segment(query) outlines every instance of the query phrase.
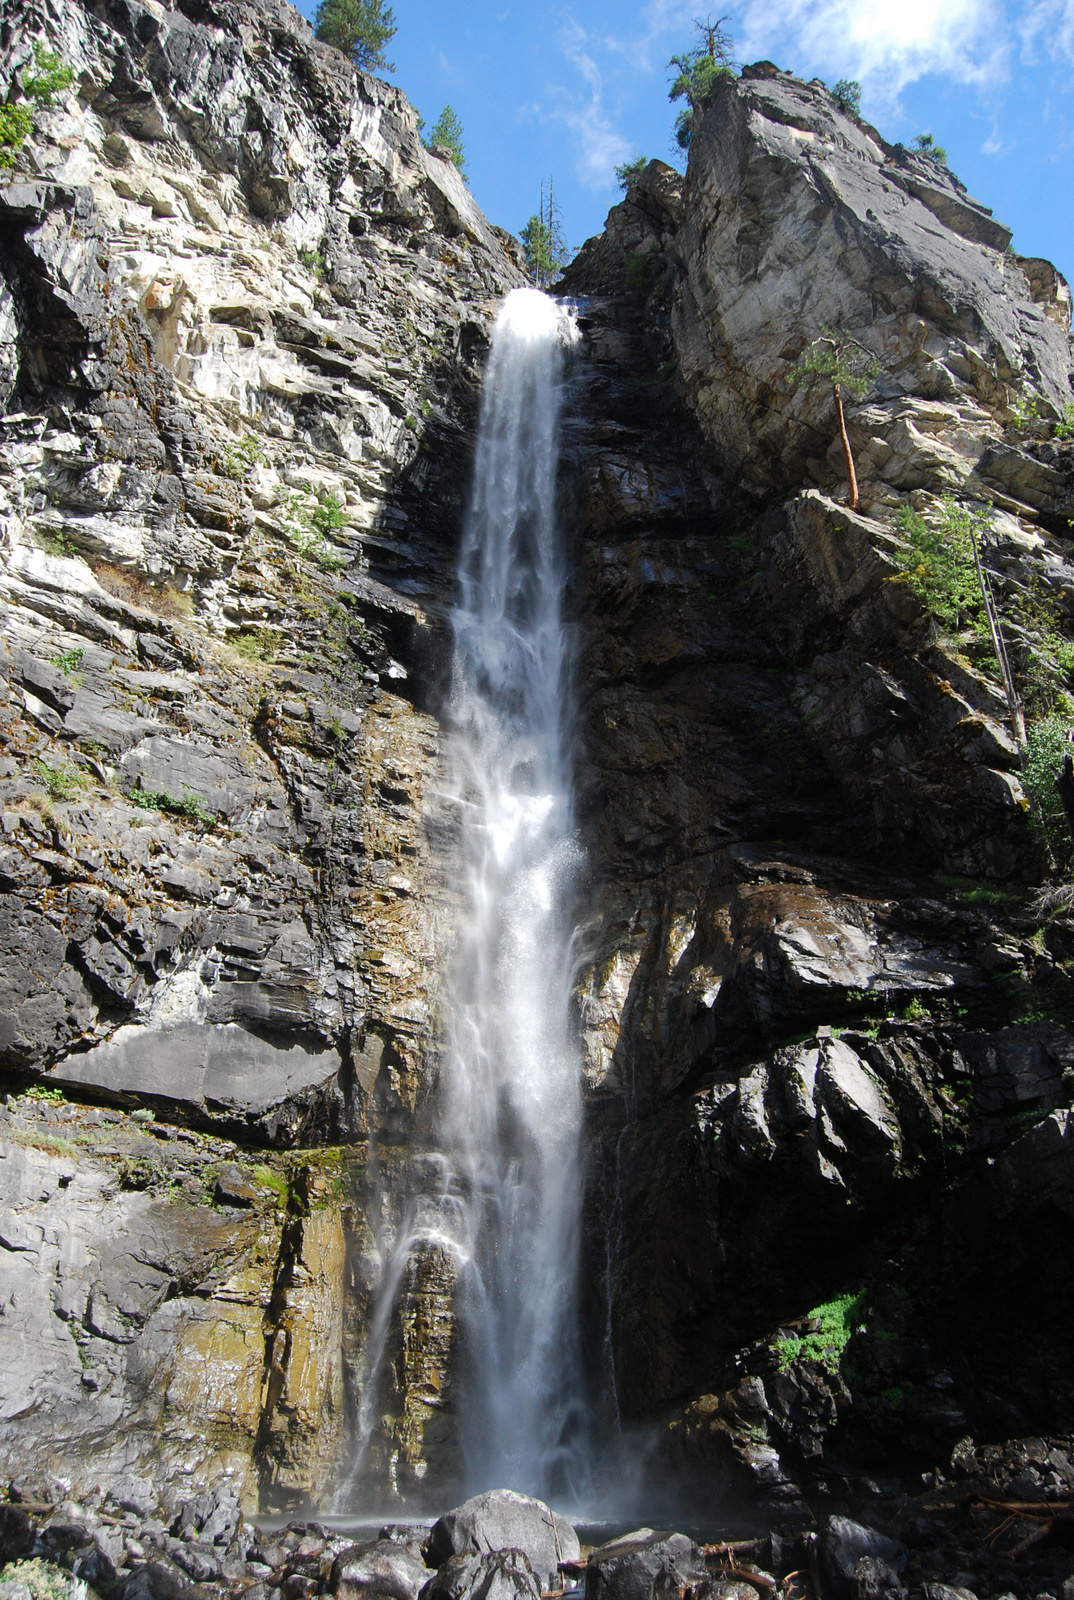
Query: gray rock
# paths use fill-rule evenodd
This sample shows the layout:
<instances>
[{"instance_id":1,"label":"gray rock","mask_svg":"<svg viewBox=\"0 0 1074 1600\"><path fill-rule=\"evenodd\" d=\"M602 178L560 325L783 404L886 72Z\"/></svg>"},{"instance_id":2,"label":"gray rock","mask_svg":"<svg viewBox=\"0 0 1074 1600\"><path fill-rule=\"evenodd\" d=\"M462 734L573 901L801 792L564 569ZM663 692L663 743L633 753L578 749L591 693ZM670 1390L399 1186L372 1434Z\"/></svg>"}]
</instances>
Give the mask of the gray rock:
<instances>
[{"instance_id":1,"label":"gray rock","mask_svg":"<svg viewBox=\"0 0 1074 1600\"><path fill-rule=\"evenodd\" d=\"M380 1596L387 1600L415 1600L428 1581L429 1571L422 1558L419 1547L411 1544L402 1544L390 1538L380 1538L371 1545L363 1544L341 1552L332 1564L330 1588L341 1600L359 1600L365 1596Z\"/></svg>"},{"instance_id":2,"label":"gray rock","mask_svg":"<svg viewBox=\"0 0 1074 1600\"><path fill-rule=\"evenodd\" d=\"M684 1534L660 1532L645 1528L612 1541L591 1552L586 1567L585 1600L647 1600L681 1593L684 1587L701 1579L707 1574L704 1559L697 1545Z\"/></svg>"},{"instance_id":3,"label":"gray rock","mask_svg":"<svg viewBox=\"0 0 1074 1600\"><path fill-rule=\"evenodd\" d=\"M907 1549L901 1542L843 1516L831 1515L821 1535L820 1548L823 1567L833 1585L843 1594L852 1594L855 1583L857 1565L863 1558L872 1558L884 1563L897 1574L901 1574L907 1564Z\"/></svg>"},{"instance_id":4,"label":"gray rock","mask_svg":"<svg viewBox=\"0 0 1074 1600\"><path fill-rule=\"evenodd\" d=\"M513 1491L501 1489L475 1496L439 1519L432 1528L427 1545L429 1563L438 1566L452 1556L511 1550L523 1551L542 1587L558 1582L558 1563L577 1559L580 1553L579 1541L572 1526L540 1501Z\"/></svg>"},{"instance_id":5,"label":"gray rock","mask_svg":"<svg viewBox=\"0 0 1074 1600\"><path fill-rule=\"evenodd\" d=\"M16 1505L0 1504L0 1567L29 1555L33 1549L35 1538L34 1527L27 1513Z\"/></svg>"},{"instance_id":6,"label":"gray rock","mask_svg":"<svg viewBox=\"0 0 1074 1600\"><path fill-rule=\"evenodd\" d=\"M449 1558L421 1591L421 1600L539 1600L542 1590L525 1555L521 1550L508 1549L479 1555L460 1555Z\"/></svg>"},{"instance_id":7,"label":"gray rock","mask_svg":"<svg viewBox=\"0 0 1074 1600\"><path fill-rule=\"evenodd\" d=\"M211 1025L190 1023L160 1030L132 1025L120 1028L111 1040L84 1053L67 1057L50 1075L52 1080L74 1088L91 1089L124 1105L146 1102L203 1119L237 1117L270 1129L309 1115L309 1108L333 1093L342 1064L338 1052L296 1041L272 1042L232 1023Z\"/></svg>"}]
</instances>

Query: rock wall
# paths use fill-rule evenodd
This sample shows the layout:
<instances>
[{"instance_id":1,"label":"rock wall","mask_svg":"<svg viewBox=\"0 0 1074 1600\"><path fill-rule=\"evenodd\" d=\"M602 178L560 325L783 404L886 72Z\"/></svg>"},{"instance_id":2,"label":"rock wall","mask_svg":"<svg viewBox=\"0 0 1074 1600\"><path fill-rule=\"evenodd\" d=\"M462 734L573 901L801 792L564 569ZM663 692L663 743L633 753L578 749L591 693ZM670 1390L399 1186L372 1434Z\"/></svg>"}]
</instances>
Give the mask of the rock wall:
<instances>
[{"instance_id":1,"label":"rock wall","mask_svg":"<svg viewBox=\"0 0 1074 1600\"><path fill-rule=\"evenodd\" d=\"M320 43L289 5L22 5L1 23L5 86L45 41L75 70L74 86L43 112L0 192L0 533L2 540L0 1067L9 1096L35 1083L50 1095L155 1114L162 1150L206 1149L251 1165L256 1147L296 1150L407 1136L430 1080L447 927L434 701L480 366L497 297L522 279L511 240L482 217L451 164L424 150L407 100ZM154 1462L160 1481L227 1470L270 1504L320 1496L341 1461L344 1367L355 1372L364 1333L344 1295L344 1252L376 1282L378 1227L390 1226L391 1198L357 1175L326 1211L293 1173L284 1213L255 1227L246 1212L191 1210L179 1188L112 1173L81 1135L64 1157L4 1127L5 1202L17 1234L3 1320L22 1353L5 1371L0 1421L11 1466L85 1476ZM27 1276L61 1286L24 1316ZM78 1259L70 1306L63 1262ZM19 1129L35 1103L11 1100ZM144 1230L161 1239L140 1267Z\"/></svg>"},{"instance_id":2,"label":"rock wall","mask_svg":"<svg viewBox=\"0 0 1074 1600\"><path fill-rule=\"evenodd\" d=\"M591 1087L590 1342L608 1410L626 1419L630 1453L653 1452L641 1501L676 1471L703 1513L737 1494L781 1520L854 1507L948 1465L957 1442L1069 1430L1072 1404L1061 1333L1071 1314L1070 1058L1074 1005L1065 917L1033 913L1030 886L1042 874L1002 688L907 586L900 506L935 516L945 494L994 506L987 562L1010 625L1020 592L1044 593L1070 636L1072 451L1044 421L1019 421L1019 395L1054 420L1071 398L1070 292L1054 269L1007 252L1008 234L949 174L843 114L826 91L761 64L719 84L700 118L685 180L654 161L565 274L567 290L580 295L591 374L580 453L585 823L595 888L579 997ZM861 510L849 511L830 399L786 384L790 363L825 326L850 327L880 363L874 391L847 413L861 478Z\"/></svg>"}]
</instances>

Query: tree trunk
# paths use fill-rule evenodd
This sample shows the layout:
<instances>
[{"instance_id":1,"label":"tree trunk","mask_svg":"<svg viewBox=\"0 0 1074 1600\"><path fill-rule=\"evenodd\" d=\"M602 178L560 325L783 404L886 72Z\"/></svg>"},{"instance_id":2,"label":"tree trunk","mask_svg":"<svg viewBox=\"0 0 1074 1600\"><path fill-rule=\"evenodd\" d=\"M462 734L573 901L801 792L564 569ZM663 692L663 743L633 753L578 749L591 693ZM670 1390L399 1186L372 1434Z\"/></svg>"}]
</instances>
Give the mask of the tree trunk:
<instances>
[{"instance_id":1,"label":"tree trunk","mask_svg":"<svg viewBox=\"0 0 1074 1600\"><path fill-rule=\"evenodd\" d=\"M849 491L849 508L853 511L859 510L859 493L856 472L844 415L840 386L837 382L833 387L840 435L844 455Z\"/></svg>"}]
</instances>

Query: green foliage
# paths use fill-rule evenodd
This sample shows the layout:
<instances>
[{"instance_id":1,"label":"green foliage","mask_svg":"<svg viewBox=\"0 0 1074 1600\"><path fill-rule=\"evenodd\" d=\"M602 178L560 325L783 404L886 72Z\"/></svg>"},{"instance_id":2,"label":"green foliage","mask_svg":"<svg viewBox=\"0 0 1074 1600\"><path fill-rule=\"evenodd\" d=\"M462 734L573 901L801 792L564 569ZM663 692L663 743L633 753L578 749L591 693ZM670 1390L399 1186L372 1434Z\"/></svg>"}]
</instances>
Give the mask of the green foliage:
<instances>
[{"instance_id":1,"label":"green foliage","mask_svg":"<svg viewBox=\"0 0 1074 1600\"><path fill-rule=\"evenodd\" d=\"M2 1577L5 1584L22 1584L29 1590L32 1600L66 1600L71 1575L52 1563L40 1558L33 1558L8 1563L3 1569Z\"/></svg>"},{"instance_id":2,"label":"green foliage","mask_svg":"<svg viewBox=\"0 0 1074 1600\"><path fill-rule=\"evenodd\" d=\"M674 137L681 150L688 150L693 136L695 111L711 97L720 79L734 76L732 56L733 42L725 27L729 17L723 16L713 23L711 19L693 24L700 40L692 49L673 56L667 65L675 72L668 98L673 101L682 99L688 102L676 119Z\"/></svg>"},{"instance_id":3,"label":"green foliage","mask_svg":"<svg viewBox=\"0 0 1074 1600\"><path fill-rule=\"evenodd\" d=\"M913 1023L929 1021L930 1013L922 1001L916 997L912 997L902 1009L901 1014L902 1020Z\"/></svg>"},{"instance_id":4,"label":"green foliage","mask_svg":"<svg viewBox=\"0 0 1074 1600\"><path fill-rule=\"evenodd\" d=\"M74 552L74 547L69 535L59 530L47 530L38 532L36 536L39 546L51 555L63 558L70 558Z\"/></svg>"},{"instance_id":5,"label":"green foliage","mask_svg":"<svg viewBox=\"0 0 1074 1600\"><path fill-rule=\"evenodd\" d=\"M826 327L801 353L785 375L789 386L809 388L819 384L830 384L856 399L862 398L880 372L879 363L851 333Z\"/></svg>"},{"instance_id":6,"label":"green foliage","mask_svg":"<svg viewBox=\"0 0 1074 1600\"><path fill-rule=\"evenodd\" d=\"M76 647L64 652L59 652L50 657L50 663L58 668L67 676L71 677L77 674L84 657L84 648Z\"/></svg>"},{"instance_id":7,"label":"green foliage","mask_svg":"<svg viewBox=\"0 0 1074 1600\"><path fill-rule=\"evenodd\" d=\"M1055 424L1054 435L1057 439L1065 441L1074 439L1074 400L1064 403L1061 419Z\"/></svg>"},{"instance_id":8,"label":"green foliage","mask_svg":"<svg viewBox=\"0 0 1074 1600\"><path fill-rule=\"evenodd\" d=\"M51 108L55 96L69 88L74 81L74 72L72 68L63 64L59 54L48 49L41 40L34 42L33 53L37 73L26 79L23 85L24 94L42 108Z\"/></svg>"},{"instance_id":9,"label":"green foliage","mask_svg":"<svg viewBox=\"0 0 1074 1600\"><path fill-rule=\"evenodd\" d=\"M466 175L462 122L450 105L445 105L425 142L428 149L433 150L439 148L448 151L451 160L465 179Z\"/></svg>"},{"instance_id":10,"label":"green foliage","mask_svg":"<svg viewBox=\"0 0 1074 1600\"><path fill-rule=\"evenodd\" d=\"M280 635L273 630L266 628L244 628L230 635L227 642L237 654L247 660L272 664L276 657L280 642Z\"/></svg>"},{"instance_id":11,"label":"green foliage","mask_svg":"<svg viewBox=\"0 0 1074 1600\"><path fill-rule=\"evenodd\" d=\"M50 1087L40 1084L35 1084L22 1091L21 1098L48 1104L58 1104L65 1102L65 1096L62 1090L56 1087Z\"/></svg>"},{"instance_id":12,"label":"green foliage","mask_svg":"<svg viewBox=\"0 0 1074 1600\"><path fill-rule=\"evenodd\" d=\"M991 510L985 506L974 513L947 498L940 520L934 527L908 505L901 506L895 523L909 545L908 553L896 557L906 576L906 581L943 628L952 633L968 630L978 639L989 638L985 612L974 563L972 537L974 530L981 532L990 525Z\"/></svg>"},{"instance_id":13,"label":"green foliage","mask_svg":"<svg viewBox=\"0 0 1074 1600\"><path fill-rule=\"evenodd\" d=\"M547 282L567 263L570 253L557 236L555 230L538 215L532 215L520 234L527 268L539 282Z\"/></svg>"},{"instance_id":14,"label":"green foliage","mask_svg":"<svg viewBox=\"0 0 1074 1600\"><path fill-rule=\"evenodd\" d=\"M832 92L833 97L839 107L844 113L856 117L860 117L861 85L857 80L841 79L836 83Z\"/></svg>"},{"instance_id":15,"label":"green foliage","mask_svg":"<svg viewBox=\"0 0 1074 1600\"><path fill-rule=\"evenodd\" d=\"M237 481L245 478L254 467L265 462L265 455L255 435L247 433L229 447L219 465L220 474Z\"/></svg>"},{"instance_id":16,"label":"green foliage","mask_svg":"<svg viewBox=\"0 0 1074 1600\"><path fill-rule=\"evenodd\" d=\"M916 152L939 166L947 166L947 150L936 143L930 131L916 136L913 142Z\"/></svg>"},{"instance_id":17,"label":"green foliage","mask_svg":"<svg viewBox=\"0 0 1074 1600\"><path fill-rule=\"evenodd\" d=\"M622 190L627 191L638 181L648 164L648 158L643 155L638 155L632 160L616 166L614 170L617 182Z\"/></svg>"},{"instance_id":18,"label":"green foliage","mask_svg":"<svg viewBox=\"0 0 1074 1600\"><path fill-rule=\"evenodd\" d=\"M323 280L326 270L326 263L324 255L320 250L304 249L297 252L301 264L316 278Z\"/></svg>"},{"instance_id":19,"label":"green foliage","mask_svg":"<svg viewBox=\"0 0 1074 1600\"><path fill-rule=\"evenodd\" d=\"M23 80L21 93L32 102L31 106L12 104L0 106L0 168L12 166L19 150L32 130L35 108L51 108L55 96L70 87L74 80L74 71L69 67L63 65L59 56L38 39L33 46L34 64L38 71Z\"/></svg>"},{"instance_id":20,"label":"green foliage","mask_svg":"<svg viewBox=\"0 0 1074 1600\"><path fill-rule=\"evenodd\" d=\"M315 16L315 36L340 50L351 59L357 69L369 72L395 70L384 56L385 48L397 31L393 9L381 0L321 0Z\"/></svg>"},{"instance_id":21,"label":"green foliage","mask_svg":"<svg viewBox=\"0 0 1074 1600\"><path fill-rule=\"evenodd\" d=\"M292 493L288 499L284 515L284 535L301 556L311 559L325 571L341 571L351 564L351 557L334 549L327 540L347 526L342 500L334 492L321 490L311 502L313 492L307 484L303 489Z\"/></svg>"},{"instance_id":22,"label":"green foliage","mask_svg":"<svg viewBox=\"0 0 1074 1600\"><path fill-rule=\"evenodd\" d=\"M1070 737L1074 727L1070 719L1057 715L1050 715L1031 723L1027 731L1027 744L1020 780L1030 801L1030 823L1044 859L1060 869L1069 870L1074 852L1063 806L1055 786L1065 756L1074 752Z\"/></svg>"},{"instance_id":23,"label":"green foliage","mask_svg":"<svg viewBox=\"0 0 1074 1600\"><path fill-rule=\"evenodd\" d=\"M655 271L657 260L654 252L640 251L632 254L627 260L625 274L628 289L641 297L647 296Z\"/></svg>"},{"instance_id":24,"label":"green foliage","mask_svg":"<svg viewBox=\"0 0 1074 1600\"><path fill-rule=\"evenodd\" d=\"M72 763L64 762L57 765L51 765L36 756L33 760L33 766L37 774L44 783L52 800L70 800L75 798L93 781Z\"/></svg>"},{"instance_id":25,"label":"green foliage","mask_svg":"<svg viewBox=\"0 0 1074 1600\"><path fill-rule=\"evenodd\" d=\"M781 1368L785 1369L795 1361L816 1361L833 1372L838 1370L842 1353L854 1330L853 1325L860 1313L865 1299L865 1291L849 1291L817 1307L809 1313L809 1320L820 1324L815 1331L800 1337L791 1337L776 1342Z\"/></svg>"},{"instance_id":26,"label":"green foliage","mask_svg":"<svg viewBox=\"0 0 1074 1600\"><path fill-rule=\"evenodd\" d=\"M1021 428L1041 420L1041 411L1042 397L1032 391L1028 391L1015 396L1009 408L1014 425Z\"/></svg>"},{"instance_id":27,"label":"green foliage","mask_svg":"<svg viewBox=\"0 0 1074 1600\"><path fill-rule=\"evenodd\" d=\"M209 810L204 800L188 785L184 785L184 795L174 796L168 790L153 790L140 787L129 792L126 798L140 810L164 812L180 815L203 821L215 821L215 814Z\"/></svg>"}]
</instances>

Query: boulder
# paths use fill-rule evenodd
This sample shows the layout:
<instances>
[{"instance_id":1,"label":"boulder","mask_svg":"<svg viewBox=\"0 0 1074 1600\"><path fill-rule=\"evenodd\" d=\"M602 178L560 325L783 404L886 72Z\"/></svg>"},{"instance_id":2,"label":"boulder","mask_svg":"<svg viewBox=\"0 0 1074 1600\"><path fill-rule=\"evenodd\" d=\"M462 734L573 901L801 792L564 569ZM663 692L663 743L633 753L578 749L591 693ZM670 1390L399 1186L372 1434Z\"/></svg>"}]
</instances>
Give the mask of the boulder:
<instances>
[{"instance_id":1,"label":"boulder","mask_svg":"<svg viewBox=\"0 0 1074 1600\"><path fill-rule=\"evenodd\" d=\"M541 1587L526 1556L521 1550L509 1549L477 1555L460 1555L449 1558L421 1591L421 1600L540 1600Z\"/></svg>"},{"instance_id":2,"label":"boulder","mask_svg":"<svg viewBox=\"0 0 1074 1600\"><path fill-rule=\"evenodd\" d=\"M855 1595L857 1587L857 1569L865 1558L880 1562L898 1576L906 1567L907 1548L900 1542L844 1516L832 1515L828 1520L820 1541L822 1568L835 1592L848 1596ZM868 1574L863 1567L862 1582L867 1583L880 1574Z\"/></svg>"},{"instance_id":3,"label":"boulder","mask_svg":"<svg viewBox=\"0 0 1074 1600\"><path fill-rule=\"evenodd\" d=\"M684 1586L704 1578L706 1574L704 1559L698 1546L684 1534L663 1532L643 1528L600 1547L590 1554L586 1570L585 1600L652 1600L658 1596L681 1593Z\"/></svg>"},{"instance_id":4,"label":"boulder","mask_svg":"<svg viewBox=\"0 0 1074 1600\"><path fill-rule=\"evenodd\" d=\"M388 1538L379 1539L371 1544L358 1544L340 1552L332 1566L330 1584L331 1590L342 1600L357 1600L361 1597L383 1596L385 1600L415 1600L430 1576L417 1546Z\"/></svg>"},{"instance_id":5,"label":"boulder","mask_svg":"<svg viewBox=\"0 0 1074 1600\"><path fill-rule=\"evenodd\" d=\"M439 1519L432 1528L427 1547L427 1561L438 1568L452 1556L511 1550L523 1552L542 1588L559 1582L558 1563L577 1560L581 1548L573 1527L541 1501L503 1488L475 1496Z\"/></svg>"}]
</instances>

